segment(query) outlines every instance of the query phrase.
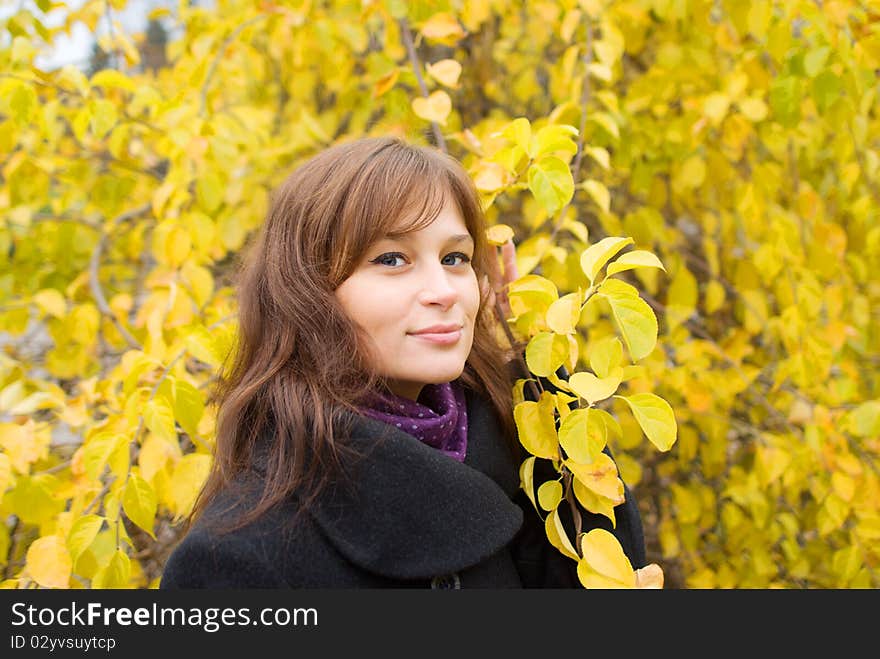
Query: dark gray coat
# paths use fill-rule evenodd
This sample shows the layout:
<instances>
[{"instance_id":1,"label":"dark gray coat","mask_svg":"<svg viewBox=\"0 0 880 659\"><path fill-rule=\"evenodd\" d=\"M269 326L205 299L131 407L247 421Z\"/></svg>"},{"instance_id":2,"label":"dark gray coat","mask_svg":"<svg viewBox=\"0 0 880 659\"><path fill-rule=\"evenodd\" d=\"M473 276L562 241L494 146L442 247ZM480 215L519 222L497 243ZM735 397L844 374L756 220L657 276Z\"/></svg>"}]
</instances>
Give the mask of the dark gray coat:
<instances>
[{"instance_id":1,"label":"dark gray coat","mask_svg":"<svg viewBox=\"0 0 880 659\"><path fill-rule=\"evenodd\" d=\"M468 390L468 442L465 463L459 463L392 426L359 415L351 437L352 445L367 455L352 468L353 492L337 486L325 491L314 508L291 524L297 506L295 497L277 506L253 523L225 535L211 529L213 521L223 519L230 504L234 511L247 510L256 500L261 464L255 465L253 478L241 480L242 500L227 491L214 500L173 551L166 564L160 588L316 588L459 587L463 588L578 587L574 561L562 555L547 542L541 517L519 487L518 463L510 454L491 406ZM583 511L583 532L599 526L615 533L635 568L646 564L641 519L628 487L625 502L614 509L618 527L613 530L608 518ZM548 479L555 474L547 461L538 467Z\"/></svg>"}]
</instances>

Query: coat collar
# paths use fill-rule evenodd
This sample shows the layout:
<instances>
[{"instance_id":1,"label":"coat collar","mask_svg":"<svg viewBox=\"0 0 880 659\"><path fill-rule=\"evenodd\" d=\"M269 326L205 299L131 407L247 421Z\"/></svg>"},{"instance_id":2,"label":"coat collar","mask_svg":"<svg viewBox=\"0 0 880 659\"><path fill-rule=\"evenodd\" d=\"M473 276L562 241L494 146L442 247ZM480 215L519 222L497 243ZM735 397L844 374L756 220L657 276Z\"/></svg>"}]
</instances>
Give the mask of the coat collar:
<instances>
[{"instance_id":1,"label":"coat collar","mask_svg":"<svg viewBox=\"0 0 880 659\"><path fill-rule=\"evenodd\" d=\"M521 526L523 512L511 499L519 486L517 466L510 455L493 410L485 401L467 389L468 431L467 452L464 463L452 459L389 424L357 415L350 438L350 445L365 456L351 465L348 475L354 487L330 486L308 512L331 544L352 563L373 573L396 579L420 579L457 572L480 562L499 551L511 541Z\"/></svg>"}]
</instances>

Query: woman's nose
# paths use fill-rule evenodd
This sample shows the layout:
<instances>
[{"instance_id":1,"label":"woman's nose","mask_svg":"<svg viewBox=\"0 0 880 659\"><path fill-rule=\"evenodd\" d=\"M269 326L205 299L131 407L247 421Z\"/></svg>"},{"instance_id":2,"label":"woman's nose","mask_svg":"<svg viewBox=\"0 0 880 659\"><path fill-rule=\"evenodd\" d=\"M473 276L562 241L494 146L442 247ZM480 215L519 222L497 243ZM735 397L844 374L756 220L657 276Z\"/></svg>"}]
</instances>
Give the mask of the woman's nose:
<instances>
[{"instance_id":1,"label":"woman's nose","mask_svg":"<svg viewBox=\"0 0 880 659\"><path fill-rule=\"evenodd\" d=\"M442 266L435 268L431 268L426 272L419 296L420 301L424 304L439 304L445 308L450 306L455 303L458 298L458 291L451 280L450 275L444 270Z\"/></svg>"}]
</instances>

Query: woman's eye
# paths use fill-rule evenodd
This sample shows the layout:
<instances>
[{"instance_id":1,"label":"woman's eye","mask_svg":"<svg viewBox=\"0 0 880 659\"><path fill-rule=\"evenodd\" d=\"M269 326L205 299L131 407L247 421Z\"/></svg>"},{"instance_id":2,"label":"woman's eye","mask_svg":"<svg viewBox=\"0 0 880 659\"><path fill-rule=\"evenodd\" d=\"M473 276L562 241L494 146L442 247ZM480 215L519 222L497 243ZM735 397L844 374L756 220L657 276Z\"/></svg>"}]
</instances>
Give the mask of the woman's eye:
<instances>
[{"instance_id":1,"label":"woman's eye","mask_svg":"<svg viewBox=\"0 0 880 659\"><path fill-rule=\"evenodd\" d=\"M375 259L372 260L372 263L383 265L387 265L391 266L398 265L394 262L398 259L404 260L403 255L398 253L387 253L381 255Z\"/></svg>"},{"instance_id":2,"label":"woman's eye","mask_svg":"<svg viewBox=\"0 0 880 659\"><path fill-rule=\"evenodd\" d=\"M469 262L472 260L466 254L459 252L448 254L445 258L447 259L451 257L454 258L459 258L461 259L460 263L453 263L452 265L464 264Z\"/></svg>"}]
</instances>

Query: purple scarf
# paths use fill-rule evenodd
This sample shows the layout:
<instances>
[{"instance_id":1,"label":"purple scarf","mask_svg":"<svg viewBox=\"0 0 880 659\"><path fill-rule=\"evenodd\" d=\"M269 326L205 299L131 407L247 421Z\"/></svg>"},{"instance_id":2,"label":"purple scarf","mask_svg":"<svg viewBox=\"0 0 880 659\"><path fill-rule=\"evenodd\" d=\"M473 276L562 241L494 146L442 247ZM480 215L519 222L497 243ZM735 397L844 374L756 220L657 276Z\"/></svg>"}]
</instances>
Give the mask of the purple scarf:
<instances>
[{"instance_id":1,"label":"purple scarf","mask_svg":"<svg viewBox=\"0 0 880 659\"><path fill-rule=\"evenodd\" d=\"M424 385L416 402L389 392L376 395L361 411L366 416L393 425L439 451L460 462L464 462L467 440L467 415L465 395L462 386L457 380L451 383L433 384Z\"/></svg>"}]
</instances>

